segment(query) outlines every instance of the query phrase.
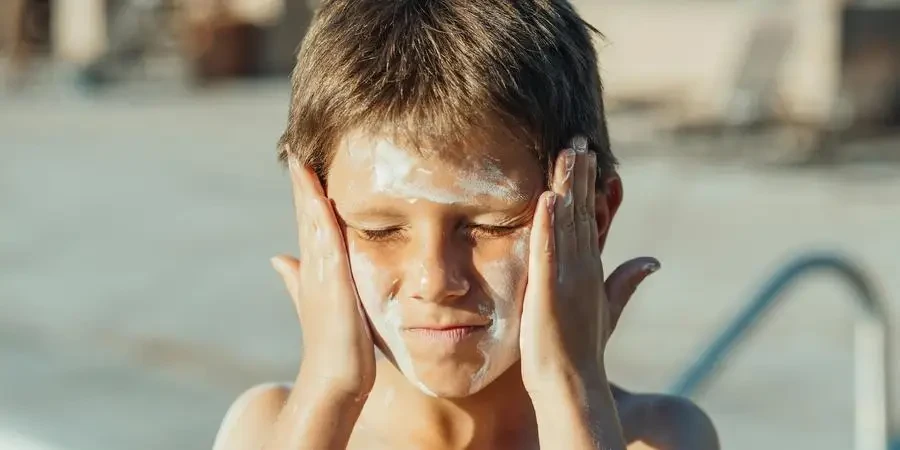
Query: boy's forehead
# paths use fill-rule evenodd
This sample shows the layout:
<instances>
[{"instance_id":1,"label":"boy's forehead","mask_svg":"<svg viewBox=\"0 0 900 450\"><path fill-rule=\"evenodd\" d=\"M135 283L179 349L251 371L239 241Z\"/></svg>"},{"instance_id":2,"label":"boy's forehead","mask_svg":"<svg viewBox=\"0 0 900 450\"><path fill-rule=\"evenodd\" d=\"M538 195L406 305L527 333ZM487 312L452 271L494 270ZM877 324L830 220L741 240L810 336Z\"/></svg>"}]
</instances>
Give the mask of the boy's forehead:
<instances>
[{"instance_id":1,"label":"boy's forehead","mask_svg":"<svg viewBox=\"0 0 900 450\"><path fill-rule=\"evenodd\" d=\"M344 136L338 147L333 161L335 165L344 165L368 167L377 162L382 165L387 164L399 167L406 165L415 165L419 172L425 169L420 166L429 166L433 172L475 172L523 180L535 177L542 179L540 166L533 154L524 146L513 140L496 137L480 137L476 135L464 142L454 143L445 143L439 142L416 145L384 134L375 134L359 131L354 131Z\"/></svg>"},{"instance_id":2,"label":"boy's forehead","mask_svg":"<svg viewBox=\"0 0 900 450\"><path fill-rule=\"evenodd\" d=\"M506 145L492 140L470 142L465 145L423 148L407 145L385 136L359 132L347 134L340 142L333 159L328 184L340 190L340 186L359 188L361 183L371 184L371 188L379 192L416 196L416 186L428 185L441 190L466 191L466 198L476 198L495 197L516 202L530 199L541 186L542 172L535 158L524 148L508 141ZM444 195L431 199L443 203L456 203L449 199L459 197L457 192L452 195Z\"/></svg>"}]
</instances>

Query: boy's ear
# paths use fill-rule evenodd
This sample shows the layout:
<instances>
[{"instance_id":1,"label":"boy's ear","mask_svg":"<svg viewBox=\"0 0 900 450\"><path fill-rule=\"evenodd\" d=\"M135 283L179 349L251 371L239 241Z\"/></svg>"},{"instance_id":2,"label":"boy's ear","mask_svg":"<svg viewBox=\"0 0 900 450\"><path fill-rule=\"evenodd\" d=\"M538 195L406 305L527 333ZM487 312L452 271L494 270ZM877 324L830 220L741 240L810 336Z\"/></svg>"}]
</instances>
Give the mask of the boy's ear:
<instances>
[{"instance_id":1,"label":"boy's ear","mask_svg":"<svg viewBox=\"0 0 900 450\"><path fill-rule=\"evenodd\" d=\"M596 217L598 232L600 251L604 249L607 236L613 219L623 199L623 187L621 179L618 174L614 174L605 181L604 191L598 191L595 200Z\"/></svg>"}]
</instances>

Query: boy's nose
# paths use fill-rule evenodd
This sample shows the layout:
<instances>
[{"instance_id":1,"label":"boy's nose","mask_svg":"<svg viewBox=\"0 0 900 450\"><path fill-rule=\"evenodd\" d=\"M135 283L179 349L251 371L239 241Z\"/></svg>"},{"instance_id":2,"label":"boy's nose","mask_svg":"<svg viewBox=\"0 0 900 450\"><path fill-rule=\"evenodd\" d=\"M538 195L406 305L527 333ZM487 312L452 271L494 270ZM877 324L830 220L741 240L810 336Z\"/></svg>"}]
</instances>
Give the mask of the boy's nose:
<instances>
[{"instance_id":1,"label":"boy's nose","mask_svg":"<svg viewBox=\"0 0 900 450\"><path fill-rule=\"evenodd\" d=\"M450 261L451 256L444 250L426 252L413 264L408 273L408 281L413 286L412 297L424 301L436 303L448 303L465 295L469 290L470 286L460 266Z\"/></svg>"}]
</instances>

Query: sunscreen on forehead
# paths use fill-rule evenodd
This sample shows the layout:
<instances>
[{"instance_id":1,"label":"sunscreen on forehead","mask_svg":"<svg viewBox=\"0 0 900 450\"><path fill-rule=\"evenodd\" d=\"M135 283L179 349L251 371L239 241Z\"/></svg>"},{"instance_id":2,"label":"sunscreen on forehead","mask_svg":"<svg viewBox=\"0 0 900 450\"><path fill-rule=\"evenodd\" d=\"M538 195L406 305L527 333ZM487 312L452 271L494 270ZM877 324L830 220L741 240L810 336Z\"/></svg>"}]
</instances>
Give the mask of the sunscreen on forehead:
<instances>
[{"instance_id":1,"label":"sunscreen on forehead","mask_svg":"<svg viewBox=\"0 0 900 450\"><path fill-rule=\"evenodd\" d=\"M448 166L447 170L453 171L448 178L453 180L452 185L440 186L435 181L433 171L421 167L421 157L398 147L389 140L380 138L373 148L365 152L360 149L353 149L348 152L371 166L372 171L371 180L373 189L414 203L420 199L441 204L451 204L470 203L484 197L513 201L524 200L525 196L514 182L506 176L495 163L485 160L479 168L466 170L456 167ZM354 141L348 144L353 147Z\"/></svg>"}]
</instances>

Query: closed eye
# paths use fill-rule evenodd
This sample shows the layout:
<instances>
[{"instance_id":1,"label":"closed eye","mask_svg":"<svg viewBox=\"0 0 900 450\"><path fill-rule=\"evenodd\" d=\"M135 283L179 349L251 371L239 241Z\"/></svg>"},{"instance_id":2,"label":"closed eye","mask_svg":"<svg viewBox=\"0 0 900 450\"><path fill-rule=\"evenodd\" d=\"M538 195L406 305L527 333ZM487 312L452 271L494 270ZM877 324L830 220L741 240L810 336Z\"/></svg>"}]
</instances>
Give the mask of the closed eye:
<instances>
[{"instance_id":1,"label":"closed eye","mask_svg":"<svg viewBox=\"0 0 900 450\"><path fill-rule=\"evenodd\" d=\"M515 232L521 228L521 225L508 226L484 225L475 224L468 227L470 236L476 239L493 238L497 238L507 236Z\"/></svg>"},{"instance_id":2,"label":"closed eye","mask_svg":"<svg viewBox=\"0 0 900 450\"><path fill-rule=\"evenodd\" d=\"M369 241L378 242L392 241L402 238L404 230L404 227L389 227L391 228L377 229L354 229L361 238Z\"/></svg>"}]
</instances>

